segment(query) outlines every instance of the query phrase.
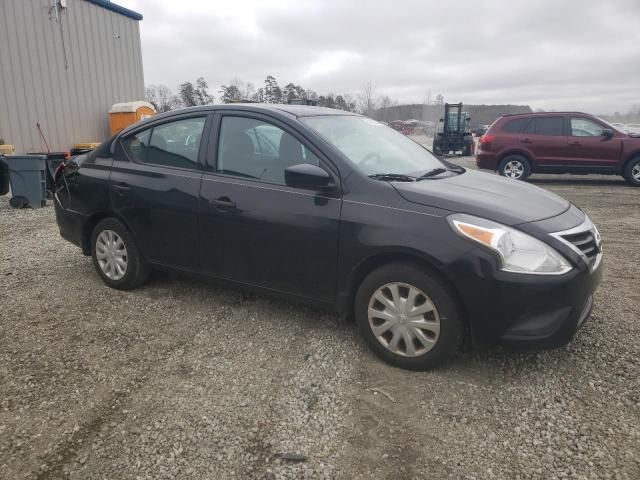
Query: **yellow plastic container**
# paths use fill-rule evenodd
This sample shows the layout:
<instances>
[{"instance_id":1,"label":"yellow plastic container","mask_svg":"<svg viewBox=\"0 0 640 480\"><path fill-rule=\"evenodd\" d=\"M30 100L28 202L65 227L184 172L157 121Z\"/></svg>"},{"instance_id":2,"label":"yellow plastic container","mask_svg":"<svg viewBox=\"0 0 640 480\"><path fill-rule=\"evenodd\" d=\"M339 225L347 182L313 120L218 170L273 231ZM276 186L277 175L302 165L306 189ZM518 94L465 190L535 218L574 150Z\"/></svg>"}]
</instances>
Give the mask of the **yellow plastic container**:
<instances>
[{"instance_id":1,"label":"yellow plastic container","mask_svg":"<svg viewBox=\"0 0 640 480\"><path fill-rule=\"evenodd\" d=\"M109 111L110 120L111 134L115 134L127 127L139 121L152 116L156 114L154 107L150 103L143 101L131 101L133 102L118 103L114 104Z\"/></svg>"},{"instance_id":2,"label":"yellow plastic container","mask_svg":"<svg viewBox=\"0 0 640 480\"><path fill-rule=\"evenodd\" d=\"M75 148L79 150L91 149L92 150L100 146L100 143L92 142L86 142L82 143L79 143L74 145Z\"/></svg>"},{"instance_id":3,"label":"yellow plastic container","mask_svg":"<svg viewBox=\"0 0 640 480\"><path fill-rule=\"evenodd\" d=\"M14 155L15 153L15 145L3 144L1 145L0 146L0 155L6 155L4 156Z\"/></svg>"}]
</instances>

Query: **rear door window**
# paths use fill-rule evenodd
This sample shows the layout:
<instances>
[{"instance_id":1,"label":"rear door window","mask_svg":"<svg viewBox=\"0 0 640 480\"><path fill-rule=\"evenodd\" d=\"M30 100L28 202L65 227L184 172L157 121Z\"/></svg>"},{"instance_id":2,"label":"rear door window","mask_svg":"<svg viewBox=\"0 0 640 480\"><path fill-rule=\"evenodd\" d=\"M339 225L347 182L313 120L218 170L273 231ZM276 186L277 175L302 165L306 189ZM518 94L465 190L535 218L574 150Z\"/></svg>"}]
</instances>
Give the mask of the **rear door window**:
<instances>
[{"instance_id":1,"label":"rear door window","mask_svg":"<svg viewBox=\"0 0 640 480\"><path fill-rule=\"evenodd\" d=\"M151 133L151 129L147 129L126 138L122 143L123 146L128 155L138 162L145 162L149 144L149 140Z\"/></svg>"},{"instance_id":2,"label":"rear door window","mask_svg":"<svg viewBox=\"0 0 640 480\"><path fill-rule=\"evenodd\" d=\"M181 168L196 169L200 145L206 117L198 117L179 120L162 124L136 133L123 139L122 146L132 160L142 163Z\"/></svg>"},{"instance_id":3,"label":"rear door window","mask_svg":"<svg viewBox=\"0 0 640 480\"><path fill-rule=\"evenodd\" d=\"M174 167L191 169L196 168L200 144L205 123L205 116L174 121L154 127L152 131L145 163Z\"/></svg>"},{"instance_id":4,"label":"rear door window","mask_svg":"<svg viewBox=\"0 0 640 480\"><path fill-rule=\"evenodd\" d=\"M519 119L514 119L507 122L502 129L504 132L511 133L519 133L523 128L527 122L529 118L517 118Z\"/></svg>"},{"instance_id":5,"label":"rear door window","mask_svg":"<svg viewBox=\"0 0 640 480\"><path fill-rule=\"evenodd\" d=\"M539 135L556 136L563 136L563 131L564 117L536 117L535 120L535 134Z\"/></svg>"}]
</instances>

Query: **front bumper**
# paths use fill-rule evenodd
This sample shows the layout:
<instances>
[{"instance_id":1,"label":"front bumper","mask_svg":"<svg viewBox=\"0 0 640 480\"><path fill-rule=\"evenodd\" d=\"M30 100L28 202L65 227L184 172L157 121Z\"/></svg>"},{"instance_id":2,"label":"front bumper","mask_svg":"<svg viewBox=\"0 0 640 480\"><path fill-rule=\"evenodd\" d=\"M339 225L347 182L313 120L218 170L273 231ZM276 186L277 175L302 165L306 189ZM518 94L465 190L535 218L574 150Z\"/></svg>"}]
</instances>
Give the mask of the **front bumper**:
<instances>
[{"instance_id":1,"label":"front bumper","mask_svg":"<svg viewBox=\"0 0 640 480\"><path fill-rule=\"evenodd\" d=\"M498 271L495 259L490 253L478 248L447 268L445 273L457 287L466 311L473 337L483 343L501 343L520 348L543 349L560 347L570 342L576 331L589 317L593 304L593 296L602 276L602 260L591 270L585 263L562 276L540 275L527 275Z\"/></svg>"}]
</instances>

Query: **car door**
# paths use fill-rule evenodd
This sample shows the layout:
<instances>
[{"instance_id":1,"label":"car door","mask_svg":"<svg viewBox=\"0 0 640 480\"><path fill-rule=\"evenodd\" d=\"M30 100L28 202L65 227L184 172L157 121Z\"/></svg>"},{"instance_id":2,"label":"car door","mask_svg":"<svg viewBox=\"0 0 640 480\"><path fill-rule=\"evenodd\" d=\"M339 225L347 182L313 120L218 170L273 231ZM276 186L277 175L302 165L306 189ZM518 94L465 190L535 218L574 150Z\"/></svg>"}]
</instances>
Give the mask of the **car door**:
<instances>
[{"instance_id":1,"label":"car door","mask_svg":"<svg viewBox=\"0 0 640 480\"><path fill-rule=\"evenodd\" d=\"M184 116L131 133L118 140L110 180L112 204L116 213L123 219L132 233L145 258L154 263L189 270L198 270L198 221L199 195L202 173L198 165L199 156L204 154L201 144L205 137L206 116Z\"/></svg>"},{"instance_id":2,"label":"car door","mask_svg":"<svg viewBox=\"0 0 640 480\"><path fill-rule=\"evenodd\" d=\"M572 160L572 165L588 167L592 166L597 167L617 167L622 151L622 140L614 135L610 136L602 135L606 127L590 119L582 117L569 117L570 136L568 140L569 144L569 155Z\"/></svg>"},{"instance_id":3,"label":"car door","mask_svg":"<svg viewBox=\"0 0 640 480\"><path fill-rule=\"evenodd\" d=\"M535 163L541 167L550 167L564 165L568 160L568 150L567 139L564 129L564 117L560 116L534 116L529 122L523 131L520 140L523 146L531 152L535 158Z\"/></svg>"},{"instance_id":4,"label":"car door","mask_svg":"<svg viewBox=\"0 0 640 480\"><path fill-rule=\"evenodd\" d=\"M203 205L200 226L200 251L202 268L210 275L328 302L335 300L339 225L341 205L341 198L337 173L315 147L306 143L302 136L291 128L269 117L256 114L228 114L218 117L216 130L217 142L212 139L208 157L209 169L204 173L201 194ZM333 177L333 189L325 191L315 191L287 186L284 177L286 167L309 162L324 169Z\"/></svg>"}]
</instances>

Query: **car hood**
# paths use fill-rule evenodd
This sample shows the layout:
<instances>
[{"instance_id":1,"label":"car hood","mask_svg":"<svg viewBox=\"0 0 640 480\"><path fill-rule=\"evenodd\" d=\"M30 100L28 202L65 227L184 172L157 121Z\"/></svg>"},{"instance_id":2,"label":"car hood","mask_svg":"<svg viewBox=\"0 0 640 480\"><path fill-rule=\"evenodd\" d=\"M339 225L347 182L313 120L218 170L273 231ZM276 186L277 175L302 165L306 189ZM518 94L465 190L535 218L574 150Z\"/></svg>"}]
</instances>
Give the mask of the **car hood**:
<instances>
[{"instance_id":1,"label":"car hood","mask_svg":"<svg viewBox=\"0 0 640 480\"><path fill-rule=\"evenodd\" d=\"M392 184L400 195L407 201L461 213L474 215L509 225L514 225L541 220L561 214L570 207L570 202L550 192L522 181L511 180L494 174L468 170L463 174L432 178L416 182L396 182Z\"/></svg>"}]
</instances>

